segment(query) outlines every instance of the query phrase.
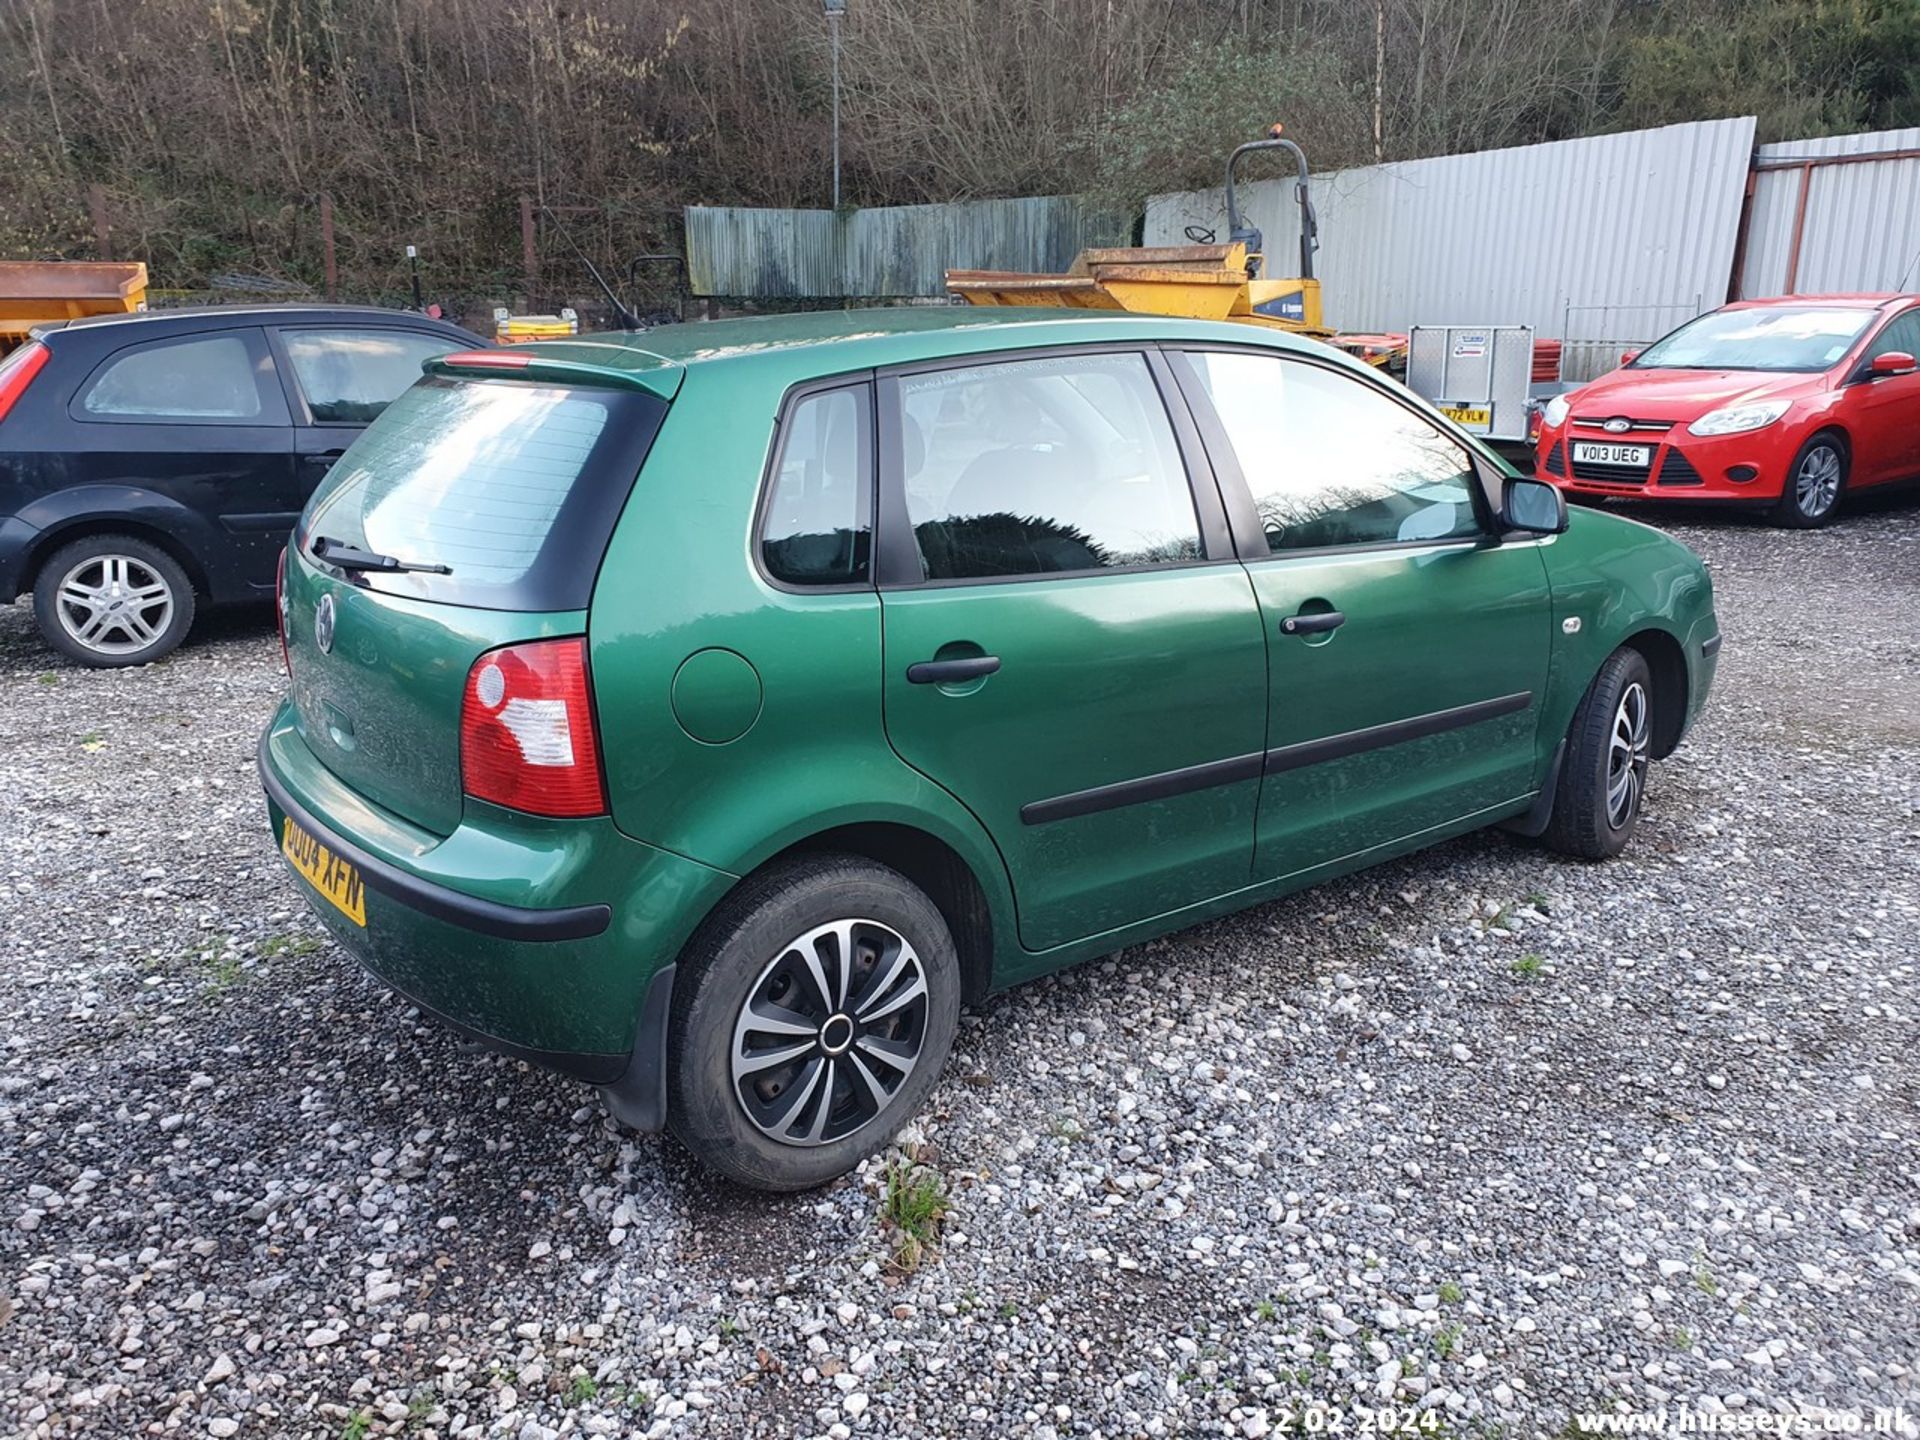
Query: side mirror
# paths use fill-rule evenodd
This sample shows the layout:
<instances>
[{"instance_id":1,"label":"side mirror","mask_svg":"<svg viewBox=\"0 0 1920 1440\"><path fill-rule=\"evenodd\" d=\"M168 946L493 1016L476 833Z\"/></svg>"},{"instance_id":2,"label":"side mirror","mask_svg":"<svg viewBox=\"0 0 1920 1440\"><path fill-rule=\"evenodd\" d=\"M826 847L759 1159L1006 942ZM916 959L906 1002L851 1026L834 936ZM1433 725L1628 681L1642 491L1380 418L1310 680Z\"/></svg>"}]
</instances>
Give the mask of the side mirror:
<instances>
[{"instance_id":1,"label":"side mirror","mask_svg":"<svg viewBox=\"0 0 1920 1440\"><path fill-rule=\"evenodd\" d=\"M1520 477L1507 479L1503 492L1500 517L1503 528L1541 534L1561 534L1568 529L1568 513L1565 498L1557 487L1542 481Z\"/></svg>"},{"instance_id":2,"label":"side mirror","mask_svg":"<svg viewBox=\"0 0 1920 1440\"><path fill-rule=\"evenodd\" d=\"M1890 351L1874 356L1869 365L1869 373L1875 377L1903 375L1913 373L1916 368L1916 360L1913 354L1897 351Z\"/></svg>"},{"instance_id":3,"label":"side mirror","mask_svg":"<svg viewBox=\"0 0 1920 1440\"><path fill-rule=\"evenodd\" d=\"M1638 356L1640 352L1636 350L1623 351L1620 357L1620 366L1624 367L1630 365Z\"/></svg>"}]
</instances>

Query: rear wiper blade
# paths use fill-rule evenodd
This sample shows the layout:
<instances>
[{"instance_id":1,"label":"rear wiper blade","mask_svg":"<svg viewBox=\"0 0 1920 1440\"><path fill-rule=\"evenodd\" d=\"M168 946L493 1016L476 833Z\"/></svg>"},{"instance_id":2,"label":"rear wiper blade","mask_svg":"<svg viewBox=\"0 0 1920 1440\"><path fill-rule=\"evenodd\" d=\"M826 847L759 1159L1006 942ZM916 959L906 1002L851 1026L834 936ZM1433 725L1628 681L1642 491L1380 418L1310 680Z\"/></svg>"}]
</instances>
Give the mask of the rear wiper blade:
<instances>
[{"instance_id":1,"label":"rear wiper blade","mask_svg":"<svg viewBox=\"0 0 1920 1440\"><path fill-rule=\"evenodd\" d=\"M374 571L390 573L412 572L452 574L451 568L443 564L416 563L353 546L327 536L317 536L309 547L314 557L345 571Z\"/></svg>"}]
</instances>

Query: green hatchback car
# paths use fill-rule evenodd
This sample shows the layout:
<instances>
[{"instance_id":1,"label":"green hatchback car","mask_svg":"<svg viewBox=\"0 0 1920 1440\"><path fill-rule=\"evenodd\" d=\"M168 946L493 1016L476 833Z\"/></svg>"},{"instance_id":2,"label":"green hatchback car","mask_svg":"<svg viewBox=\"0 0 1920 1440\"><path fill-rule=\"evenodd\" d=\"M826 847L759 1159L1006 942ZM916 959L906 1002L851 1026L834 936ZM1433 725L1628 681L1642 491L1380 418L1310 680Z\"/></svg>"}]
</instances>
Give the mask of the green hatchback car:
<instances>
[{"instance_id":1,"label":"green hatchback car","mask_svg":"<svg viewBox=\"0 0 1920 1440\"><path fill-rule=\"evenodd\" d=\"M598 1085L621 1121L673 1132L712 1168L751 1186L793 1190L829 1181L884 1145L935 1085L963 1005L1001 987L1495 823L1580 857L1613 855L1634 831L1650 762L1674 750L1708 694L1720 640L1708 577L1694 554L1650 528L1565 504L1376 374L1317 344L1228 324L1046 312L913 308L724 322L443 357L352 446L306 509L283 561L280 611L291 686L258 749L276 839L332 934L390 987L496 1048Z\"/></svg>"}]
</instances>

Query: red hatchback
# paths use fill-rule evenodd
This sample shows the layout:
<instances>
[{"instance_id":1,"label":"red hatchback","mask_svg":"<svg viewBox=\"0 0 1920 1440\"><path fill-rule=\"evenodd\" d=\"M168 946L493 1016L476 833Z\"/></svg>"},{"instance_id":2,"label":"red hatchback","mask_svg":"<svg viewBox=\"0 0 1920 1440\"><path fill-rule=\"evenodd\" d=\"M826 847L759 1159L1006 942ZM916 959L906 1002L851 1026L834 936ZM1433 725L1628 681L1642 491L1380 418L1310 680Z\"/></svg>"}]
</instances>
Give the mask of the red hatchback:
<instances>
[{"instance_id":1,"label":"red hatchback","mask_svg":"<svg viewBox=\"0 0 1920 1440\"><path fill-rule=\"evenodd\" d=\"M1920 476L1920 295L1793 296L1734 304L1689 321L1612 372L1546 405L1537 444L1536 471L1572 494L1714 501L1766 507L1780 525L1817 526L1831 518L1844 491Z\"/></svg>"}]
</instances>

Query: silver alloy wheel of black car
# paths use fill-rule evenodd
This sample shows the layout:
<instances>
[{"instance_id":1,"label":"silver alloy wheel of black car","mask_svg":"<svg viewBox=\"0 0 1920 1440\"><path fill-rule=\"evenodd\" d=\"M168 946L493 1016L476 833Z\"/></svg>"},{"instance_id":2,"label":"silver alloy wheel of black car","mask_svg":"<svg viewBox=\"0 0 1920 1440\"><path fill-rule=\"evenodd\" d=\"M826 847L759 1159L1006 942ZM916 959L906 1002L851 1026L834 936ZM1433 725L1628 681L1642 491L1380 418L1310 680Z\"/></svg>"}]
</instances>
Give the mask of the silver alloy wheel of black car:
<instances>
[{"instance_id":1,"label":"silver alloy wheel of black car","mask_svg":"<svg viewBox=\"0 0 1920 1440\"><path fill-rule=\"evenodd\" d=\"M1843 466L1839 450L1831 443L1822 442L1809 447L1801 456L1793 477L1795 503L1801 515L1810 520L1823 519L1837 501L1841 485Z\"/></svg>"},{"instance_id":2,"label":"silver alloy wheel of black car","mask_svg":"<svg viewBox=\"0 0 1920 1440\"><path fill-rule=\"evenodd\" d=\"M929 991L921 959L900 932L875 920L845 917L811 929L789 941L760 972L736 1018L730 1060L734 1090L749 1121L766 1136L785 1145L816 1146L845 1138L879 1116L916 1068L926 1033Z\"/></svg>"},{"instance_id":3,"label":"silver alloy wheel of black car","mask_svg":"<svg viewBox=\"0 0 1920 1440\"><path fill-rule=\"evenodd\" d=\"M138 654L155 646L167 632L173 620L177 601L167 577L141 557L116 553L98 553L81 558L61 576L55 595L55 617L62 630L83 650L105 657L124 657Z\"/></svg>"},{"instance_id":4,"label":"silver alloy wheel of black car","mask_svg":"<svg viewBox=\"0 0 1920 1440\"><path fill-rule=\"evenodd\" d=\"M1646 689L1637 682L1627 686L1616 710L1610 735L1607 765L1606 798L1608 821L1616 829L1623 828L1635 812L1644 789L1650 754L1649 699Z\"/></svg>"}]
</instances>

